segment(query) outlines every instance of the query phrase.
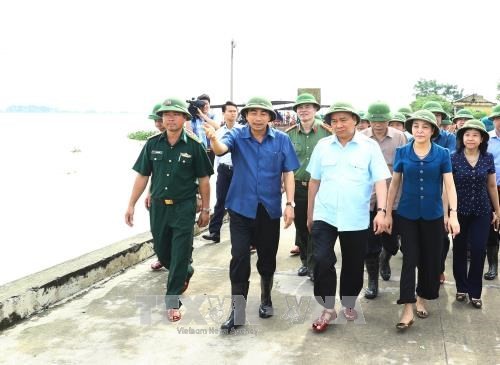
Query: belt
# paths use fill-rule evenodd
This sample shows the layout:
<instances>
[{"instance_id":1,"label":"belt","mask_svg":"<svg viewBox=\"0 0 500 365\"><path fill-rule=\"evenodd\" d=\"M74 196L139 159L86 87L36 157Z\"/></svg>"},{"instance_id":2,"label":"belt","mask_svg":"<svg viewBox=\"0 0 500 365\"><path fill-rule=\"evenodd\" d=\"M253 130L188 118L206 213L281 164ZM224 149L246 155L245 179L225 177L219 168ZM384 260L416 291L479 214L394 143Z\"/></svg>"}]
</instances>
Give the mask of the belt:
<instances>
[{"instance_id":1,"label":"belt","mask_svg":"<svg viewBox=\"0 0 500 365\"><path fill-rule=\"evenodd\" d=\"M178 204L187 200L190 200L188 199L179 199L177 200L171 199L153 198L153 200L154 200L168 206Z\"/></svg>"},{"instance_id":2,"label":"belt","mask_svg":"<svg viewBox=\"0 0 500 365\"><path fill-rule=\"evenodd\" d=\"M305 187L307 187L309 182L310 181L305 181L295 180L295 183L299 185L301 185Z\"/></svg>"},{"instance_id":3,"label":"belt","mask_svg":"<svg viewBox=\"0 0 500 365\"><path fill-rule=\"evenodd\" d=\"M218 165L226 168L230 170L233 169L233 166L226 164L222 163L218 163L220 164Z\"/></svg>"}]
</instances>

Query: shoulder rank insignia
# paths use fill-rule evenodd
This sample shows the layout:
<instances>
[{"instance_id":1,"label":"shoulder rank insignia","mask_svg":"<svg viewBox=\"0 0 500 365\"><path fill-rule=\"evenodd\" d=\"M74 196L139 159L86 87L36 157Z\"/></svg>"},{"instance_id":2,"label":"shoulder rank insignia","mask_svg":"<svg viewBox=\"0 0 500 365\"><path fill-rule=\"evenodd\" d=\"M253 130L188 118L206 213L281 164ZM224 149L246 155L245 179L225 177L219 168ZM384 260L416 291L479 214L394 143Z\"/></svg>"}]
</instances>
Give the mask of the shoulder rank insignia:
<instances>
[{"instance_id":1,"label":"shoulder rank insignia","mask_svg":"<svg viewBox=\"0 0 500 365\"><path fill-rule=\"evenodd\" d=\"M163 132L159 132L155 134L154 134L147 138L148 140L151 139L152 139L161 135Z\"/></svg>"},{"instance_id":2,"label":"shoulder rank insignia","mask_svg":"<svg viewBox=\"0 0 500 365\"><path fill-rule=\"evenodd\" d=\"M299 126L299 124L297 123L295 124L287 129L286 128L285 133L289 133L287 132L291 131Z\"/></svg>"},{"instance_id":3,"label":"shoulder rank insignia","mask_svg":"<svg viewBox=\"0 0 500 365\"><path fill-rule=\"evenodd\" d=\"M192 131L185 129L185 132L188 137L195 141L199 143L202 143L198 137L198 136L195 135Z\"/></svg>"}]
</instances>

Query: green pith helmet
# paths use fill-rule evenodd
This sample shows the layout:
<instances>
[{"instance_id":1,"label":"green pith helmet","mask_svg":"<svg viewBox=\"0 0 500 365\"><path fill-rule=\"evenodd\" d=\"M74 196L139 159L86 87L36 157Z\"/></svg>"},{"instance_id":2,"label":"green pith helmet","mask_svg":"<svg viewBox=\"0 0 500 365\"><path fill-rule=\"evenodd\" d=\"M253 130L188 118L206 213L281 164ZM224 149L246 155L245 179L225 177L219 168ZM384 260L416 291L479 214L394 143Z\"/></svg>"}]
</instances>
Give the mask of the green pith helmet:
<instances>
[{"instance_id":1,"label":"green pith helmet","mask_svg":"<svg viewBox=\"0 0 500 365\"><path fill-rule=\"evenodd\" d=\"M448 117L447 119L444 119L441 121L441 125L451 125L453 124L451 120Z\"/></svg>"},{"instance_id":2,"label":"green pith helmet","mask_svg":"<svg viewBox=\"0 0 500 365\"><path fill-rule=\"evenodd\" d=\"M157 115L157 111L160 109L161 105L162 104L156 104L153 109L151 113L148 118L156 121L157 120L162 119L160 118L162 117Z\"/></svg>"},{"instance_id":3,"label":"green pith helmet","mask_svg":"<svg viewBox=\"0 0 500 365\"><path fill-rule=\"evenodd\" d=\"M465 131L469 129L473 129L477 130L482 133L481 134L483 138L483 142L489 140L489 135L486 130L485 125L479 120L475 119L471 119L466 121L462 128L460 128L457 132L457 140L462 140L464 135Z\"/></svg>"},{"instance_id":4,"label":"green pith helmet","mask_svg":"<svg viewBox=\"0 0 500 365\"><path fill-rule=\"evenodd\" d=\"M179 112L183 113L186 117L186 120L191 120L191 114L189 113L187 104L182 100L177 98L167 98L161 105L159 109L156 112L157 115L161 117L163 113L163 112L170 111Z\"/></svg>"},{"instance_id":5,"label":"green pith helmet","mask_svg":"<svg viewBox=\"0 0 500 365\"><path fill-rule=\"evenodd\" d=\"M402 107L397 111L404 114L405 116L405 118L407 118L411 117L412 111L413 110L409 107Z\"/></svg>"},{"instance_id":6,"label":"green pith helmet","mask_svg":"<svg viewBox=\"0 0 500 365\"><path fill-rule=\"evenodd\" d=\"M402 112L397 112L393 114L389 121L390 122L399 122L403 124L403 126L407 118L406 117Z\"/></svg>"},{"instance_id":7,"label":"green pith helmet","mask_svg":"<svg viewBox=\"0 0 500 365\"><path fill-rule=\"evenodd\" d=\"M388 122L391 118L391 114L389 106L386 103L382 102L376 102L374 103L373 103L369 106L367 114L365 116L366 119L370 121L370 123L375 122Z\"/></svg>"},{"instance_id":8,"label":"green pith helmet","mask_svg":"<svg viewBox=\"0 0 500 365\"><path fill-rule=\"evenodd\" d=\"M277 117L272 105L270 101L262 97L252 97L247 103L241 110L241 115L246 118L247 111L250 109L262 109L268 111L271 115L271 121L276 119Z\"/></svg>"},{"instance_id":9,"label":"green pith helmet","mask_svg":"<svg viewBox=\"0 0 500 365\"><path fill-rule=\"evenodd\" d=\"M360 116L360 121L368 121L365 116L367 114L363 111L358 111L358 115Z\"/></svg>"},{"instance_id":10,"label":"green pith helmet","mask_svg":"<svg viewBox=\"0 0 500 365\"><path fill-rule=\"evenodd\" d=\"M358 113L350 103L342 102L338 102L332 104L327 112L324 117L325 122L330 125L331 120L331 116L333 113L340 112L346 112L350 113L354 116L356 120L356 124L358 124L359 123L361 119L359 114Z\"/></svg>"},{"instance_id":11,"label":"green pith helmet","mask_svg":"<svg viewBox=\"0 0 500 365\"><path fill-rule=\"evenodd\" d=\"M296 112L297 111L297 107L302 104L312 104L316 107L316 111L320 110L320 105L312 94L308 93L304 93L302 94L301 94L297 97L296 102L293 106L293 110Z\"/></svg>"},{"instance_id":12,"label":"green pith helmet","mask_svg":"<svg viewBox=\"0 0 500 365\"><path fill-rule=\"evenodd\" d=\"M492 120L495 118L500 117L500 104L498 105L496 105L492 110L492 114L487 117Z\"/></svg>"},{"instance_id":13,"label":"green pith helmet","mask_svg":"<svg viewBox=\"0 0 500 365\"><path fill-rule=\"evenodd\" d=\"M442 115L442 119L446 119L449 118L448 114L445 112L442 106L439 102L435 101L427 101L422 107L422 109L428 110L434 113L441 113Z\"/></svg>"},{"instance_id":14,"label":"green pith helmet","mask_svg":"<svg viewBox=\"0 0 500 365\"><path fill-rule=\"evenodd\" d=\"M439 126L438 126L436 118L432 111L425 109L424 109L414 112L411 117L406 120L405 125L405 129L411 133L413 121L418 120L422 120L429 123L434 126L434 128L433 133L431 138L434 138L438 136L439 132Z\"/></svg>"},{"instance_id":15,"label":"green pith helmet","mask_svg":"<svg viewBox=\"0 0 500 365\"><path fill-rule=\"evenodd\" d=\"M452 119L454 123L456 119L468 119L466 120L474 119L474 117L469 109L462 109L458 111L457 112L453 118Z\"/></svg>"}]
</instances>

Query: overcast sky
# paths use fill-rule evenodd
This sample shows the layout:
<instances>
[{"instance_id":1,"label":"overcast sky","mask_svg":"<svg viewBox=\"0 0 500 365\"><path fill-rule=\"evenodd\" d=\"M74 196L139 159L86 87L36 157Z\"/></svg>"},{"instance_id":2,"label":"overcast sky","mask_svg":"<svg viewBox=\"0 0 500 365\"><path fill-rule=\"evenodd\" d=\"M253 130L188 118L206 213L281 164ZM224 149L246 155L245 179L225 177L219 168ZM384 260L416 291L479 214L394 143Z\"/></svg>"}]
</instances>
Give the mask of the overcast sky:
<instances>
[{"instance_id":1,"label":"overcast sky","mask_svg":"<svg viewBox=\"0 0 500 365\"><path fill-rule=\"evenodd\" d=\"M362 110L375 100L385 100L395 109L413 101L413 86L419 78L436 79L440 82L457 84L468 94L476 92L495 102L496 84L500 79L500 1L447 1L439 0L389 1L359 0L331 1L220 1L192 0L182 1L162 0L121 1L101 0L1 0L0 8L0 110L11 104L41 104L67 109L148 112L154 104L170 96L188 98L206 92L215 104L228 100L230 91L230 42L234 38L237 45L234 51L234 100L243 103L251 96L260 95L273 99L294 99L298 87L321 87L324 105L339 100L349 101Z\"/></svg>"}]
</instances>

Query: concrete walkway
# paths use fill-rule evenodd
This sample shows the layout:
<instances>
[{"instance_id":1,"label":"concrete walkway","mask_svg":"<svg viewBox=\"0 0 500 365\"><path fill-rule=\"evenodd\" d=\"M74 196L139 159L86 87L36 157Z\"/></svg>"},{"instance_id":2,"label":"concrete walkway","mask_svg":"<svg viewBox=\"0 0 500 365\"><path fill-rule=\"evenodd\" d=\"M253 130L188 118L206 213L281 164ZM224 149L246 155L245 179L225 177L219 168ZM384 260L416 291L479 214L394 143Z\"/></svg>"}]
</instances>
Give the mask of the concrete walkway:
<instances>
[{"instance_id":1,"label":"concrete walkway","mask_svg":"<svg viewBox=\"0 0 500 365\"><path fill-rule=\"evenodd\" d=\"M181 364L185 361L195 364L341 364L500 364L500 281L484 282L482 311L475 309L469 304L454 301L455 287L451 270L451 251L447 264L447 282L442 286L440 298L429 304L430 317L426 319L416 319L415 323L407 332L399 333L395 327L401 308L395 304L398 297L401 260L400 254L391 260L393 275L389 282L380 281L381 292L378 298L370 301L360 297L359 303L360 319L348 323L341 316L323 335L311 332L311 322L319 314L319 308L312 296L312 282L295 274L301 260L288 256L294 237L294 229L282 230L273 298L276 315L268 320L259 319L257 313L260 293L259 278L255 268L256 254L252 255L252 274L247 315L248 325L233 335L220 335L217 330L230 311L228 265L230 254L228 227L224 224L221 244L210 244L199 238L195 239L194 261L196 272L183 300L183 320L172 324L166 320L163 299L167 272L150 272L151 259L130 268L124 272L97 284L93 288L0 333L0 364Z\"/></svg>"}]
</instances>

